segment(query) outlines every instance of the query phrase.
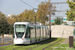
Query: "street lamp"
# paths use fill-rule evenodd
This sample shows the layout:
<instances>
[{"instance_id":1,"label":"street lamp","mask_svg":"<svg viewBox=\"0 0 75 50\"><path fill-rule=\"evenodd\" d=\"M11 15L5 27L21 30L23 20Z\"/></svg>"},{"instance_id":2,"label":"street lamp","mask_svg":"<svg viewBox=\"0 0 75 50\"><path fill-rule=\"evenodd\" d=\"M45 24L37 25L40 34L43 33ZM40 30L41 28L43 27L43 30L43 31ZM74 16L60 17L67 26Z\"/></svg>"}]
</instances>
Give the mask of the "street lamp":
<instances>
[{"instance_id":1,"label":"street lamp","mask_svg":"<svg viewBox=\"0 0 75 50\"><path fill-rule=\"evenodd\" d=\"M35 19L35 39L36 37L36 15L34 11L35 10L39 10L37 8L33 8L34 15ZM36 40L37 42L37 39Z\"/></svg>"},{"instance_id":2,"label":"street lamp","mask_svg":"<svg viewBox=\"0 0 75 50\"><path fill-rule=\"evenodd\" d=\"M35 25L36 23L36 12L35 14L34 10L38 10L38 8L33 8L34 15L35 19Z\"/></svg>"},{"instance_id":3,"label":"street lamp","mask_svg":"<svg viewBox=\"0 0 75 50\"><path fill-rule=\"evenodd\" d=\"M36 14L35 16L34 14L35 19L35 38L37 42L36 35ZM33 7L33 11L34 13L35 14L34 9Z\"/></svg>"}]
</instances>

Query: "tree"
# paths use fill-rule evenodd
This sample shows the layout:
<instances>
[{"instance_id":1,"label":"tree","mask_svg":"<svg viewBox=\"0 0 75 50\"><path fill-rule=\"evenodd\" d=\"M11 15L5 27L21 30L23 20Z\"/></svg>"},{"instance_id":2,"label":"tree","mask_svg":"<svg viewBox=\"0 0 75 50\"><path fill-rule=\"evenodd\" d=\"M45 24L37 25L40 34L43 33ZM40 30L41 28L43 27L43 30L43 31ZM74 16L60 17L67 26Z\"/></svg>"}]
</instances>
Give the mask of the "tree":
<instances>
[{"instance_id":1,"label":"tree","mask_svg":"<svg viewBox=\"0 0 75 50\"><path fill-rule=\"evenodd\" d=\"M2 36L2 44L4 41L4 34L8 34L9 32L9 24L7 22L5 15L2 13L0 13L0 33Z\"/></svg>"},{"instance_id":2,"label":"tree","mask_svg":"<svg viewBox=\"0 0 75 50\"><path fill-rule=\"evenodd\" d=\"M69 3L70 10L67 10L67 14L66 12L67 18L68 20L73 21L75 18L75 0L69 0L71 1L67 0L68 5Z\"/></svg>"},{"instance_id":3,"label":"tree","mask_svg":"<svg viewBox=\"0 0 75 50\"><path fill-rule=\"evenodd\" d=\"M33 10L29 10L25 9L25 11L24 11L19 15L16 16L19 18L17 18L19 22L27 22L34 23L35 17L34 19L34 14Z\"/></svg>"},{"instance_id":4,"label":"tree","mask_svg":"<svg viewBox=\"0 0 75 50\"><path fill-rule=\"evenodd\" d=\"M45 24L45 21L48 21L48 17L47 17L50 13L49 9L50 1L50 0L47 1L49 2L41 2L38 6L37 17L37 21L41 22L41 23ZM53 5L51 3L52 7L53 9ZM54 13L55 12L51 13L54 14ZM55 6L54 5L54 7L55 7Z\"/></svg>"},{"instance_id":5,"label":"tree","mask_svg":"<svg viewBox=\"0 0 75 50\"><path fill-rule=\"evenodd\" d=\"M63 20L63 18L56 17L58 18L54 19L55 22L53 23L58 25L62 24Z\"/></svg>"},{"instance_id":6,"label":"tree","mask_svg":"<svg viewBox=\"0 0 75 50\"><path fill-rule=\"evenodd\" d=\"M44 3L46 2L41 2L38 6L39 10L37 12L37 18L36 16L37 20L38 21L44 24L46 23L44 22L48 20L45 18L47 18L49 5L46 3L48 2Z\"/></svg>"},{"instance_id":7,"label":"tree","mask_svg":"<svg viewBox=\"0 0 75 50\"><path fill-rule=\"evenodd\" d=\"M11 34L12 36L12 42L13 40L13 36L14 31L13 26L16 21L16 17L15 19L16 16L15 15L11 15L11 17L7 17L7 21L9 25L9 34Z\"/></svg>"}]
</instances>

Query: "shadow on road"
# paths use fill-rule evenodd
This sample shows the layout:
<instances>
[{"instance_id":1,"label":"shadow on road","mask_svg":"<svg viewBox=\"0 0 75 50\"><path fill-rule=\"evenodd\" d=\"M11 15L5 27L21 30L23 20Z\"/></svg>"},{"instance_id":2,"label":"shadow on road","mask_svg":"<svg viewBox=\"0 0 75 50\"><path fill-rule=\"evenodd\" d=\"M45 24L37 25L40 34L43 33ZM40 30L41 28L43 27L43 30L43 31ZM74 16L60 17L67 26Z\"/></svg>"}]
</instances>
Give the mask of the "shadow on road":
<instances>
[{"instance_id":1,"label":"shadow on road","mask_svg":"<svg viewBox=\"0 0 75 50\"><path fill-rule=\"evenodd\" d=\"M14 46L24 46L35 45L40 45L49 43L54 41L58 39L56 38L53 38L49 39L39 42L31 44L19 44Z\"/></svg>"}]
</instances>

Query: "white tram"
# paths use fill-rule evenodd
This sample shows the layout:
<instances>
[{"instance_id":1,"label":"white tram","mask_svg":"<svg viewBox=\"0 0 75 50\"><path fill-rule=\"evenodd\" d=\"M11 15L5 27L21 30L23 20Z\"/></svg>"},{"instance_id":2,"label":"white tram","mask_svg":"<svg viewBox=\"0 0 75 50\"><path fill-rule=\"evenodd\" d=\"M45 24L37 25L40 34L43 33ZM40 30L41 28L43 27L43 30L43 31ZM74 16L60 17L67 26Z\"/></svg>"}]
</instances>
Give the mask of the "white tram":
<instances>
[{"instance_id":1,"label":"white tram","mask_svg":"<svg viewBox=\"0 0 75 50\"><path fill-rule=\"evenodd\" d=\"M46 26L44 26L36 24L32 24L28 22L15 22L14 25L14 38L13 43L16 44L29 44L42 41L43 40L45 40L49 38L48 31L48 27Z\"/></svg>"}]
</instances>

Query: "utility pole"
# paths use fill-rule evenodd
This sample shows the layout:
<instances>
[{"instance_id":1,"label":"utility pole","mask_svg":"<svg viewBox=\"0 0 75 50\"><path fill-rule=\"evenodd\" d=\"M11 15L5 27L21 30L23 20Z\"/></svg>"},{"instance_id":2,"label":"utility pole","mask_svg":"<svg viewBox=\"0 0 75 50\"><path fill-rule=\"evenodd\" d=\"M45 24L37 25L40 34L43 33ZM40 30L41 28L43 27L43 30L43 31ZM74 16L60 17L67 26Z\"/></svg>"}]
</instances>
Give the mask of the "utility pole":
<instances>
[{"instance_id":1,"label":"utility pole","mask_svg":"<svg viewBox=\"0 0 75 50\"><path fill-rule=\"evenodd\" d=\"M37 42L36 35L36 16L34 11L35 9L34 7L33 9L35 20L35 38Z\"/></svg>"},{"instance_id":2,"label":"utility pole","mask_svg":"<svg viewBox=\"0 0 75 50\"><path fill-rule=\"evenodd\" d=\"M49 37L51 40L51 14L52 10L51 9L52 5L50 4L66 4L66 2L53 2L55 3L50 3L49 6L49 32L50 32Z\"/></svg>"},{"instance_id":3,"label":"utility pole","mask_svg":"<svg viewBox=\"0 0 75 50\"><path fill-rule=\"evenodd\" d=\"M50 33L49 36L50 40L51 38L51 9L52 5L50 3L49 8L49 26L50 24L49 29Z\"/></svg>"},{"instance_id":4,"label":"utility pole","mask_svg":"<svg viewBox=\"0 0 75 50\"><path fill-rule=\"evenodd\" d=\"M36 15L34 11L35 10L39 10L37 8L33 8L34 15L35 19L35 38L37 42L36 33Z\"/></svg>"}]
</instances>

